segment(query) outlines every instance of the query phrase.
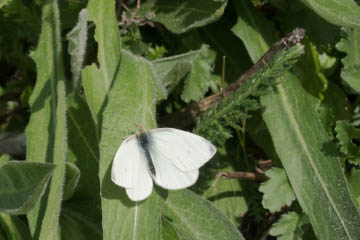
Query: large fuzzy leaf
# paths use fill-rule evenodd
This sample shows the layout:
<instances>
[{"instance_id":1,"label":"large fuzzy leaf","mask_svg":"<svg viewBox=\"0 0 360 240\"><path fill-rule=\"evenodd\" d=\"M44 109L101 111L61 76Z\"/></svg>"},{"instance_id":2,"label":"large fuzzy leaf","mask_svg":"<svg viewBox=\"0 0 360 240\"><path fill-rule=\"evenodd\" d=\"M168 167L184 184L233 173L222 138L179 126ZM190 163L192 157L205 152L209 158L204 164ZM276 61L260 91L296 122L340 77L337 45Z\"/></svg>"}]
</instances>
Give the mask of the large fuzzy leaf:
<instances>
[{"instance_id":1,"label":"large fuzzy leaf","mask_svg":"<svg viewBox=\"0 0 360 240\"><path fill-rule=\"evenodd\" d=\"M44 192L44 190L55 168L54 164L30 162L19 161L10 161L0 166L0 212L3 212L11 214L25 214L33 208Z\"/></svg>"},{"instance_id":2,"label":"large fuzzy leaf","mask_svg":"<svg viewBox=\"0 0 360 240\"><path fill-rule=\"evenodd\" d=\"M60 35L60 25L58 4L56 0L49 0L44 2L42 9L42 28L37 48L33 55L33 58L36 64L37 78L33 92L30 99L31 114L29 123L26 130L27 144L27 161L34 162L49 162L56 165L49 187L42 199L28 215L29 222L32 234L34 239L57 239L58 221L61 207L63 187L65 176L65 166L67 147L67 139L66 121L65 76L63 67L62 50Z\"/></svg>"},{"instance_id":3,"label":"large fuzzy leaf","mask_svg":"<svg viewBox=\"0 0 360 240\"><path fill-rule=\"evenodd\" d=\"M282 81L271 94L261 97L261 102L265 108L263 118L269 130L277 153L285 169L296 196L304 212L308 214L313 227L319 239L355 239L360 233L360 217L351 199L339 162L334 156L335 147L331 145L331 140L315 113L318 102L309 94L304 91L294 75L287 73ZM247 49L258 49L258 51L248 51L254 55L253 59L265 53L268 47L258 48L252 47L253 44L261 46L265 33L258 31L249 36L254 40L245 42ZM243 15L239 16L257 30L264 29L256 25L256 21L252 19L253 15Z\"/></svg>"},{"instance_id":4,"label":"large fuzzy leaf","mask_svg":"<svg viewBox=\"0 0 360 240\"><path fill-rule=\"evenodd\" d=\"M94 62L91 66L85 67L82 72L83 85L86 97L95 121L99 121L102 118L100 114L103 108L104 101L112 83L118 72L120 64L121 52L121 47L120 36L118 31L117 22L115 14L115 1L113 0L106 1L90 0L87 7L88 13L88 19L95 24L95 39L98 45L98 56L99 69Z\"/></svg>"},{"instance_id":5,"label":"large fuzzy leaf","mask_svg":"<svg viewBox=\"0 0 360 240\"><path fill-rule=\"evenodd\" d=\"M212 70L212 66L214 62L215 58L215 53L209 49L209 45L203 45L201 49L199 50L192 63L192 69L185 81L184 89L182 95L182 99L186 102L194 101L198 101L202 99L202 98L208 90L210 86L210 78Z\"/></svg>"},{"instance_id":6,"label":"large fuzzy leaf","mask_svg":"<svg viewBox=\"0 0 360 240\"><path fill-rule=\"evenodd\" d=\"M99 197L100 188L99 177L93 177L98 175L99 161L99 154L98 137L96 131L96 126L92 118L90 110L84 99L76 94L72 94L68 96L68 114L67 114L69 125L69 151L67 157L69 162L76 164L80 171L80 176L78 188L78 191L85 193L94 200L100 202L100 195Z\"/></svg>"},{"instance_id":7,"label":"large fuzzy leaf","mask_svg":"<svg viewBox=\"0 0 360 240\"><path fill-rule=\"evenodd\" d=\"M67 38L69 42L68 51L71 56L71 66L73 86L75 90L79 89L81 85L80 84L81 70L83 66L83 62L85 57L86 44L87 40L87 26L88 14L86 9L80 10L78 22L75 27L67 34Z\"/></svg>"},{"instance_id":8,"label":"large fuzzy leaf","mask_svg":"<svg viewBox=\"0 0 360 240\"><path fill-rule=\"evenodd\" d=\"M150 0L142 4L140 9L139 14L145 17L148 15L155 15L150 20L164 24L167 29L177 34L185 32L193 28L200 27L215 21L221 17L227 4L227 0L216 1L200 0L195 1L187 0L176 0L170 2L166 0Z\"/></svg>"},{"instance_id":9,"label":"large fuzzy leaf","mask_svg":"<svg viewBox=\"0 0 360 240\"><path fill-rule=\"evenodd\" d=\"M170 191L165 204L164 218L174 229L178 239L195 240L213 240L220 239L235 240L244 239L240 232L237 229L220 211L213 207L211 203L205 200L188 190L183 190L179 191ZM165 240L171 240L169 238Z\"/></svg>"},{"instance_id":10,"label":"large fuzzy leaf","mask_svg":"<svg viewBox=\"0 0 360 240\"><path fill-rule=\"evenodd\" d=\"M309 215L310 220L319 239L355 239L360 233L360 217L351 199L347 184L346 184L339 160L335 157L336 153L336 147L331 143L331 139L315 114L318 101L303 90L297 79L294 75L287 74L282 84L278 85L277 91L262 98L262 102L266 107L263 116L271 134L277 152L286 171L297 198L304 212Z\"/></svg>"},{"instance_id":11,"label":"large fuzzy leaf","mask_svg":"<svg viewBox=\"0 0 360 240\"><path fill-rule=\"evenodd\" d=\"M4 213L0 213L0 227L5 231L6 237L5 236L0 239L15 240L32 240L31 236L30 231L28 227L18 216L10 215ZM2 235L0 232L0 237L2 237Z\"/></svg>"},{"instance_id":12,"label":"large fuzzy leaf","mask_svg":"<svg viewBox=\"0 0 360 240\"><path fill-rule=\"evenodd\" d=\"M186 103L192 100L199 101L209 89L210 85L210 79L212 68L215 58L214 52L210 50L208 45L203 45L200 50L192 51L187 53L155 60L153 63L158 76L164 87L167 88L167 93L170 94L171 92L179 82L181 80L185 78L185 86L182 94L182 98Z\"/></svg>"},{"instance_id":13,"label":"large fuzzy leaf","mask_svg":"<svg viewBox=\"0 0 360 240\"><path fill-rule=\"evenodd\" d=\"M356 27L360 27L360 8L355 1L351 0L344 0L340 1L334 0L301 0L303 3L314 11L319 15L329 22L341 26Z\"/></svg>"},{"instance_id":14,"label":"large fuzzy leaf","mask_svg":"<svg viewBox=\"0 0 360 240\"><path fill-rule=\"evenodd\" d=\"M147 129L156 128L155 115L155 104L161 90L161 95L164 96L164 91L157 79L150 62L123 50L120 70L109 93L107 103L103 115L103 125L100 146L100 175L103 216L103 221L104 239L159 239L161 229L160 226L160 217L163 200L161 196L153 189L152 195L146 200L142 202L132 202L126 194L124 189L114 184L111 180L111 167L116 151L126 136L135 132L139 126Z\"/></svg>"}]
</instances>

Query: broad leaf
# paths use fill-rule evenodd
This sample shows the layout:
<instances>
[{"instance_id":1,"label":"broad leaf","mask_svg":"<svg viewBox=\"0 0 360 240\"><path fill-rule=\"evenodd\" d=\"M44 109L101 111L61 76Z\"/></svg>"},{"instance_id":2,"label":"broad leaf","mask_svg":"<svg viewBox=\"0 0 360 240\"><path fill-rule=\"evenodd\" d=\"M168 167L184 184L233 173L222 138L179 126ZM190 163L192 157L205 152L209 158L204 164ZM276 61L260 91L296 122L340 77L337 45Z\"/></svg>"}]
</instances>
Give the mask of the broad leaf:
<instances>
[{"instance_id":1,"label":"broad leaf","mask_svg":"<svg viewBox=\"0 0 360 240\"><path fill-rule=\"evenodd\" d=\"M87 7L89 21L92 21L95 25L95 39L98 45L98 60L100 67L98 68L94 62L91 66L85 67L82 71L82 77L83 85L86 97L95 121L101 120L100 116L106 96L114 79L117 76L120 64L121 52L121 47L120 36L118 30L118 25L115 13L115 1L113 0L108 1L90 0Z\"/></svg>"},{"instance_id":2,"label":"broad leaf","mask_svg":"<svg viewBox=\"0 0 360 240\"><path fill-rule=\"evenodd\" d=\"M261 97L261 102L265 107L263 118L269 130L277 153L285 169L296 196L304 212L309 214L310 220L319 239L356 238L360 233L360 217L350 198L347 185L338 160L334 156L334 148L331 144L331 140L315 114L318 102L310 95L305 92L294 75L288 73L273 93ZM251 24L253 28L261 29L251 17L251 15L241 15L243 20ZM253 32L252 39L264 39L264 32ZM263 52L255 52L253 59L265 53L268 48L263 48ZM248 42L248 49L253 48L251 44L260 45L258 41Z\"/></svg>"},{"instance_id":3,"label":"broad leaf","mask_svg":"<svg viewBox=\"0 0 360 240\"><path fill-rule=\"evenodd\" d=\"M176 0L171 2L171 3L165 0L150 0L142 4L140 9L139 14L145 18L147 18L151 21L159 22L165 25L166 28L172 32L177 34L185 32L193 28L200 27L215 21L221 17L227 4L227 0L218 1L196 0L198 1L184 0ZM148 17L152 15L154 17Z\"/></svg>"},{"instance_id":4,"label":"broad leaf","mask_svg":"<svg viewBox=\"0 0 360 240\"><path fill-rule=\"evenodd\" d=\"M355 1L351 0L340 0L342 1L334 0L301 0L303 3L314 11L319 15L329 22L339 26L360 27L360 8ZM338 14L343 13L345 14Z\"/></svg>"},{"instance_id":5,"label":"broad leaf","mask_svg":"<svg viewBox=\"0 0 360 240\"><path fill-rule=\"evenodd\" d=\"M192 64L192 69L185 81L184 89L182 95L182 99L187 103L192 100L197 101L201 100L210 87L210 78L215 58L215 53L209 49L209 45L203 45L199 51L198 49L198 53L195 57Z\"/></svg>"},{"instance_id":6,"label":"broad leaf","mask_svg":"<svg viewBox=\"0 0 360 240\"><path fill-rule=\"evenodd\" d=\"M350 190L352 194L353 199L359 211L360 211L360 188L359 184L360 180L360 170L358 169L353 168L351 172L348 174L347 179L349 183Z\"/></svg>"},{"instance_id":7,"label":"broad leaf","mask_svg":"<svg viewBox=\"0 0 360 240\"><path fill-rule=\"evenodd\" d=\"M209 44L217 53L217 58L216 65L221 66L223 61L223 57L225 57L225 78L224 80L228 83L235 81L239 76L252 66L252 64L250 60L242 42L236 37L232 31L234 18L231 16L226 15L217 21L204 27L199 29L199 32L207 44ZM222 71L217 70L217 74L220 76Z\"/></svg>"},{"instance_id":8,"label":"broad leaf","mask_svg":"<svg viewBox=\"0 0 360 240\"><path fill-rule=\"evenodd\" d=\"M210 78L215 55L213 51L209 49L208 45L203 45L201 49L178 55L159 59L152 62L159 79L167 90L167 94L169 95L179 82L183 79L185 79L185 83L184 90L182 94L182 97L185 102L189 102L190 100L199 101L209 89L211 83Z\"/></svg>"},{"instance_id":9,"label":"broad leaf","mask_svg":"<svg viewBox=\"0 0 360 240\"><path fill-rule=\"evenodd\" d=\"M0 213L0 228L5 231L5 232L7 236L0 239L15 240L32 240L31 236L30 231L27 225L17 216L12 216L4 213ZM0 232L0 237L2 236Z\"/></svg>"},{"instance_id":10,"label":"broad leaf","mask_svg":"<svg viewBox=\"0 0 360 240\"><path fill-rule=\"evenodd\" d=\"M305 53L299 60L297 66L300 70L299 79L305 89L313 95L323 100L323 95L325 90L327 89L328 81L326 77L323 73L320 64L319 54L316 48L316 46L307 40L305 40Z\"/></svg>"},{"instance_id":11,"label":"broad leaf","mask_svg":"<svg viewBox=\"0 0 360 240\"><path fill-rule=\"evenodd\" d=\"M360 47L360 29L354 28L355 29L349 28L344 28L344 36L340 42L335 47L340 51L344 52L348 55L341 60L344 66L342 70L341 75L343 83L348 90L352 93L360 94L360 53L359 55Z\"/></svg>"},{"instance_id":12,"label":"broad leaf","mask_svg":"<svg viewBox=\"0 0 360 240\"><path fill-rule=\"evenodd\" d=\"M80 78L81 70L83 66L83 62L85 57L85 53L87 40L87 26L88 14L86 9L80 10L78 21L76 25L66 36L69 42L68 51L71 57L71 67L73 86L76 91L81 87Z\"/></svg>"},{"instance_id":13,"label":"broad leaf","mask_svg":"<svg viewBox=\"0 0 360 240\"><path fill-rule=\"evenodd\" d=\"M277 91L262 98L262 102L266 107L263 116L271 134L277 152L288 175L291 184L298 200L304 212L309 215L310 220L319 239L325 239L356 238L360 233L360 216L351 200L347 185L344 178L339 161L336 157L336 147L331 143L331 139L315 114L318 101L304 91L295 76L288 73L283 82L283 83L277 86ZM301 104L298 103L299 99L301 99Z\"/></svg>"},{"instance_id":14,"label":"broad leaf","mask_svg":"<svg viewBox=\"0 0 360 240\"><path fill-rule=\"evenodd\" d=\"M64 187L63 200L65 200L69 199L73 195L76 188L77 188L80 177L80 171L78 167L74 164L70 162L67 162L66 165L66 171Z\"/></svg>"},{"instance_id":15,"label":"broad leaf","mask_svg":"<svg viewBox=\"0 0 360 240\"><path fill-rule=\"evenodd\" d=\"M264 208L268 209L273 213L280 210L285 205L290 206L295 199L295 195L288 181L287 175L283 169L277 168L272 168L265 173L269 179L260 186L259 191L264 193L262 204Z\"/></svg>"},{"instance_id":16,"label":"broad leaf","mask_svg":"<svg viewBox=\"0 0 360 240\"><path fill-rule=\"evenodd\" d=\"M76 94L72 94L67 97L68 103L68 108L69 136L68 140L69 142L69 149L67 157L68 161L76 164L80 171L80 176L78 189L80 192L88 194L95 202L100 202L100 188L99 177L93 177L98 175L99 161L99 153L98 138L96 132L96 127L89 108L85 101L81 97Z\"/></svg>"},{"instance_id":17,"label":"broad leaf","mask_svg":"<svg viewBox=\"0 0 360 240\"><path fill-rule=\"evenodd\" d=\"M66 121L65 76L63 67L62 50L60 35L60 29L59 10L57 2L48 0L44 2L42 9L42 28L37 48L33 55L33 58L36 64L37 78L33 92L30 99L31 114L29 123L26 130L27 144L27 161L34 162L50 162L56 165L49 187L42 199L28 215L29 224L34 239L57 239L58 221L60 213L62 198L63 187L65 178L65 165L67 148Z\"/></svg>"},{"instance_id":18,"label":"broad leaf","mask_svg":"<svg viewBox=\"0 0 360 240\"><path fill-rule=\"evenodd\" d=\"M61 239L68 240L66 239L87 240L95 240L102 239L101 216L100 208L99 210L92 200L88 201L84 200L80 202L66 202L63 206L62 213L60 218L61 234Z\"/></svg>"},{"instance_id":19,"label":"broad leaf","mask_svg":"<svg viewBox=\"0 0 360 240\"><path fill-rule=\"evenodd\" d=\"M165 91L156 77L150 62L123 50L120 70L109 93L107 103L103 115L103 125L100 146L100 173L103 219L104 239L159 239L161 229L160 226L161 216L160 216L163 203L162 197L153 189L152 195L144 201L140 202L132 202L126 194L124 189L114 184L111 180L111 167L116 151L126 136L134 133L141 126L146 129L156 128L155 113L155 103L159 96L163 96Z\"/></svg>"},{"instance_id":20,"label":"broad leaf","mask_svg":"<svg viewBox=\"0 0 360 240\"><path fill-rule=\"evenodd\" d=\"M167 90L167 95L169 95L176 86L187 74L192 68L192 64L195 57L199 54L199 50L195 51L191 51L187 53L165 58L158 59L152 62L153 65L158 77L162 84Z\"/></svg>"},{"instance_id":21,"label":"broad leaf","mask_svg":"<svg viewBox=\"0 0 360 240\"><path fill-rule=\"evenodd\" d=\"M178 239L197 240L211 240L220 239L235 240L244 239L240 232L238 230L220 211L213 207L211 203L188 190L183 190L179 191L169 191L168 196L165 203L164 216L166 220L174 229L178 238Z\"/></svg>"},{"instance_id":22,"label":"broad leaf","mask_svg":"<svg viewBox=\"0 0 360 240\"><path fill-rule=\"evenodd\" d=\"M55 168L54 164L18 161L10 161L0 166L0 212L3 212L11 214L25 214L33 208L44 192L44 190Z\"/></svg>"},{"instance_id":23,"label":"broad leaf","mask_svg":"<svg viewBox=\"0 0 360 240\"><path fill-rule=\"evenodd\" d=\"M12 0L4 0L0 2L0 9L10 3Z\"/></svg>"},{"instance_id":24,"label":"broad leaf","mask_svg":"<svg viewBox=\"0 0 360 240\"><path fill-rule=\"evenodd\" d=\"M249 55L254 64L263 54L268 48L269 44L273 43L276 39L272 33L269 29L274 29L272 23L259 13L255 9L250 1L236 1L235 5L238 16L237 22L231 30L236 36L242 40L245 45ZM263 32L265 34L261 37L257 37L259 32ZM250 19L252 21L246 21Z\"/></svg>"},{"instance_id":25,"label":"broad leaf","mask_svg":"<svg viewBox=\"0 0 360 240\"><path fill-rule=\"evenodd\" d=\"M239 226L239 217L245 215L248 210L248 204L246 201L246 192L241 185L239 179L228 179L221 177L215 182L216 174L220 172L234 172L240 167L238 163L244 160L237 155L238 147L236 142L234 141L226 148L219 148L217 153L208 165L205 166L201 173L200 178L194 188L198 192L202 188L207 190L201 195L208 200L227 217L228 217L235 226ZM209 184L213 184L210 187Z\"/></svg>"}]
</instances>

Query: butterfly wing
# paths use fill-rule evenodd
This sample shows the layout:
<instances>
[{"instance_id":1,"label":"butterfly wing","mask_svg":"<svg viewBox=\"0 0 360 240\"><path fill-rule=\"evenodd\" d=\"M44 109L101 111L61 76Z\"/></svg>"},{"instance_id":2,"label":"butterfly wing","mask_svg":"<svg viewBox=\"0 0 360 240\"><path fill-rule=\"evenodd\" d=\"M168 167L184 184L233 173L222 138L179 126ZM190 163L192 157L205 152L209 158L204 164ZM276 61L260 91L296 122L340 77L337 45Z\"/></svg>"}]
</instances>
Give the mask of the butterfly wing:
<instances>
[{"instance_id":1,"label":"butterfly wing","mask_svg":"<svg viewBox=\"0 0 360 240\"><path fill-rule=\"evenodd\" d=\"M145 164L145 159L140 159L142 163L135 173L135 177L136 181L134 182L134 186L131 188L126 188L127 195L128 195L131 200L136 201L141 201L145 199L151 194L153 186L153 181L149 173Z\"/></svg>"},{"instance_id":2,"label":"butterfly wing","mask_svg":"<svg viewBox=\"0 0 360 240\"><path fill-rule=\"evenodd\" d=\"M151 149L157 154L160 159L166 159L172 163L180 170L184 172L188 172L193 171L198 169L213 157L216 152L215 146L207 140L197 135L184 131L176 129L170 128L158 128L150 131L149 134L151 141Z\"/></svg>"},{"instance_id":3,"label":"butterfly wing","mask_svg":"<svg viewBox=\"0 0 360 240\"><path fill-rule=\"evenodd\" d=\"M116 153L114 160L113 160L111 176L113 182L119 186L127 188L131 188L135 186L137 181L137 173L139 169L143 168L142 153L139 147L135 136L131 135L123 141L123 142Z\"/></svg>"},{"instance_id":4,"label":"butterfly wing","mask_svg":"<svg viewBox=\"0 0 360 240\"><path fill-rule=\"evenodd\" d=\"M122 187L125 187L127 194L131 200L136 201L140 201L146 199L150 195L152 191L153 183L152 179L149 174L146 165L146 160L142 151L139 146L137 141L136 136L132 135L125 139L118 150L115 156L112 167L112 172L111 176L114 183Z\"/></svg>"},{"instance_id":5,"label":"butterfly wing","mask_svg":"<svg viewBox=\"0 0 360 240\"><path fill-rule=\"evenodd\" d=\"M166 189L174 190L183 189L188 187L194 184L198 178L199 174L198 169L192 171L186 172L181 171L167 158L161 153L155 151L151 148L150 153L156 172L155 176L152 176L156 184Z\"/></svg>"}]
</instances>

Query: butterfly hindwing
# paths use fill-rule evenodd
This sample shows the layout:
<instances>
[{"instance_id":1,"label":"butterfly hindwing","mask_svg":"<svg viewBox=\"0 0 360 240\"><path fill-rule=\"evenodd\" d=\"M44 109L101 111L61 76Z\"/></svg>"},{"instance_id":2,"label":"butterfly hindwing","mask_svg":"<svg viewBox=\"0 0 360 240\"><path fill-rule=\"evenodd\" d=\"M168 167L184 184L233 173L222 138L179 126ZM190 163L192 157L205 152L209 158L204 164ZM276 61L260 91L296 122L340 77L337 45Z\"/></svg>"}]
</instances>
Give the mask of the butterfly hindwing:
<instances>
[{"instance_id":1,"label":"butterfly hindwing","mask_svg":"<svg viewBox=\"0 0 360 240\"><path fill-rule=\"evenodd\" d=\"M192 171L184 172L180 170L173 164L171 160L161 153L156 151L151 147L150 154L156 171L156 175L152 177L156 183L156 184L166 189L175 190L187 188L195 183L199 175L198 168Z\"/></svg>"}]
</instances>

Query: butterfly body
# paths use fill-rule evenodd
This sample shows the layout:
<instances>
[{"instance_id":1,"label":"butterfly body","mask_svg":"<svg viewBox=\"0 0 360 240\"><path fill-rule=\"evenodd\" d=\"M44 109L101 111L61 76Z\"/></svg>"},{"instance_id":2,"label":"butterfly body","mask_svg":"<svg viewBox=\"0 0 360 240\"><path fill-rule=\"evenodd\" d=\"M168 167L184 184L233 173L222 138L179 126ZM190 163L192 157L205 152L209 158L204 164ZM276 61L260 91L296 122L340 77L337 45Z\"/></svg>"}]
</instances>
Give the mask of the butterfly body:
<instances>
[{"instance_id":1,"label":"butterfly body","mask_svg":"<svg viewBox=\"0 0 360 240\"><path fill-rule=\"evenodd\" d=\"M141 148L143 153L146 160L148 169L153 177L157 176L156 175L156 171L150 154L149 148L151 143L149 137L149 136L146 132L142 131L140 131L140 132L137 136L136 134L136 138L138 142L139 147Z\"/></svg>"}]
</instances>

